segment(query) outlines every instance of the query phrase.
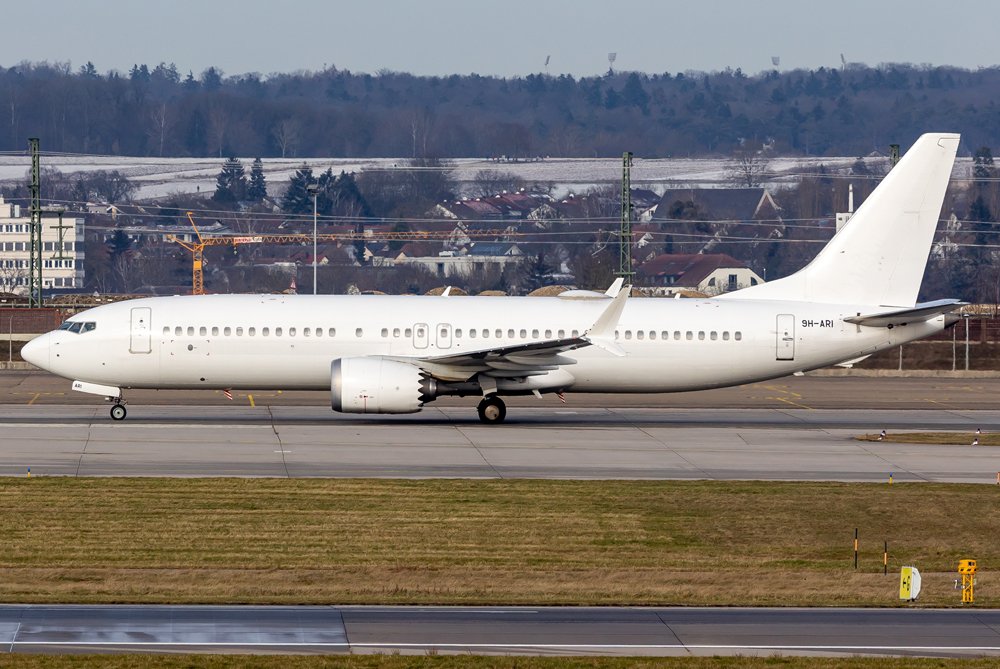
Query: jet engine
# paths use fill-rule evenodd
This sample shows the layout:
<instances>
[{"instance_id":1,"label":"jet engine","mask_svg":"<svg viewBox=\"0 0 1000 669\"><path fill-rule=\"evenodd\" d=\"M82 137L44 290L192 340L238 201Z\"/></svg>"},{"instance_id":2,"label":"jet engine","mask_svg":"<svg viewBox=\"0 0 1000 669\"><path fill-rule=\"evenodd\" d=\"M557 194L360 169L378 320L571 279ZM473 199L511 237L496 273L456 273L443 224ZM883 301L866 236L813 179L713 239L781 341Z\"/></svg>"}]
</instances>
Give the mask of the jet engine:
<instances>
[{"instance_id":1,"label":"jet engine","mask_svg":"<svg viewBox=\"0 0 1000 669\"><path fill-rule=\"evenodd\" d=\"M412 413L420 411L425 403L435 398L437 394L437 382L414 365L378 356L342 358L333 361L331 369L331 384L332 410L345 413Z\"/></svg>"}]
</instances>

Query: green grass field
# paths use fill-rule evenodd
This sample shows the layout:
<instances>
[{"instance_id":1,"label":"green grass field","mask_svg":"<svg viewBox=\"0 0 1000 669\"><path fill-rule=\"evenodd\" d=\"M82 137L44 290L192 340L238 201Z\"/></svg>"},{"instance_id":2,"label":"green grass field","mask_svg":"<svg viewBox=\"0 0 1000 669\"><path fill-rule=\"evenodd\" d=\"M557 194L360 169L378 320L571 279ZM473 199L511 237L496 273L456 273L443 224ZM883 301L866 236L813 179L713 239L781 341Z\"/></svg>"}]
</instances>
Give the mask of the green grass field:
<instances>
[{"instance_id":1,"label":"green grass field","mask_svg":"<svg viewBox=\"0 0 1000 669\"><path fill-rule=\"evenodd\" d=\"M958 606L959 596L952 587L959 558L979 559L978 605L1000 605L991 569L1000 562L996 530L1000 525L1000 487L979 485L710 482L379 480L0 478L0 600L8 602L305 603L523 604L846 605L897 605L898 567L916 564L925 576L921 605ZM852 545L855 526L861 531L860 569L853 569ZM882 575L882 540L889 540L889 576Z\"/></svg>"}]
</instances>

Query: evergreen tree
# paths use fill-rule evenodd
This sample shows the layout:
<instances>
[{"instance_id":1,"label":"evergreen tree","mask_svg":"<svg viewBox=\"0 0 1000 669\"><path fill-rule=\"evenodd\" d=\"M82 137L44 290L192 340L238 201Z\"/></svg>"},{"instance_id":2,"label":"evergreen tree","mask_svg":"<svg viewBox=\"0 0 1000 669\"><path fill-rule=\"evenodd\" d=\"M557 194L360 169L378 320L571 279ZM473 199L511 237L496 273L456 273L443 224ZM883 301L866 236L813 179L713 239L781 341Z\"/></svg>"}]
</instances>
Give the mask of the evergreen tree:
<instances>
[{"instance_id":1,"label":"evergreen tree","mask_svg":"<svg viewBox=\"0 0 1000 669\"><path fill-rule=\"evenodd\" d=\"M982 146L974 153L974 174L976 179L986 179L992 177L994 172L994 161L990 147Z\"/></svg>"},{"instance_id":2,"label":"evergreen tree","mask_svg":"<svg viewBox=\"0 0 1000 669\"><path fill-rule=\"evenodd\" d=\"M282 210L289 214L302 214L311 213L313 208L312 197L307 190L307 186L317 183L310 166L304 165L290 177L289 184L282 201Z\"/></svg>"},{"instance_id":3,"label":"evergreen tree","mask_svg":"<svg viewBox=\"0 0 1000 669\"><path fill-rule=\"evenodd\" d=\"M537 256L527 262L524 267L524 277L522 282L523 292L527 294L541 287L552 284L552 268L546 260L543 252L539 252Z\"/></svg>"},{"instance_id":4,"label":"evergreen tree","mask_svg":"<svg viewBox=\"0 0 1000 669\"><path fill-rule=\"evenodd\" d=\"M215 193L212 198L216 203L233 205L247 197L247 182L244 168L240 160L234 157L230 157L225 162L217 178L217 184Z\"/></svg>"},{"instance_id":5,"label":"evergreen tree","mask_svg":"<svg viewBox=\"0 0 1000 669\"><path fill-rule=\"evenodd\" d=\"M252 164L247 191L247 200L257 203L263 200L267 195L266 179L263 170L261 158L257 157Z\"/></svg>"},{"instance_id":6,"label":"evergreen tree","mask_svg":"<svg viewBox=\"0 0 1000 669\"><path fill-rule=\"evenodd\" d=\"M622 92L622 97L626 105L640 108L644 113L648 111L649 95L645 90L638 74L634 72L629 75Z\"/></svg>"}]
</instances>

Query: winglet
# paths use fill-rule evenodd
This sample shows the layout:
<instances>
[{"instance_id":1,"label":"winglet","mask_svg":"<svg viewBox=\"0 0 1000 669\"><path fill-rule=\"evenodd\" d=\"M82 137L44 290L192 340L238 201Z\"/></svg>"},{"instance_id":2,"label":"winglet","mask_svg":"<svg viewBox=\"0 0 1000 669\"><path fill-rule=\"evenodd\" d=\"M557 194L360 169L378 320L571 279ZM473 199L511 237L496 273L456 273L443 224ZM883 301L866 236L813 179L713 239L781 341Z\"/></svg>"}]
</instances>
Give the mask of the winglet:
<instances>
[{"instance_id":1,"label":"winglet","mask_svg":"<svg viewBox=\"0 0 1000 669\"><path fill-rule=\"evenodd\" d=\"M583 335L583 339L600 348L619 357L624 357L625 351L614 342L615 332L627 300L631 292L631 286L623 286L623 279L618 279L612 287L618 286L617 294L591 327Z\"/></svg>"},{"instance_id":2,"label":"winglet","mask_svg":"<svg viewBox=\"0 0 1000 669\"><path fill-rule=\"evenodd\" d=\"M443 297L447 297L450 295L451 287L449 284L443 291L440 296Z\"/></svg>"},{"instance_id":3,"label":"winglet","mask_svg":"<svg viewBox=\"0 0 1000 669\"><path fill-rule=\"evenodd\" d=\"M620 292L622 287L624 283L624 277L618 277L611 285L604 294L606 296L610 298L614 298Z\"/></svg>"}]
</instances>

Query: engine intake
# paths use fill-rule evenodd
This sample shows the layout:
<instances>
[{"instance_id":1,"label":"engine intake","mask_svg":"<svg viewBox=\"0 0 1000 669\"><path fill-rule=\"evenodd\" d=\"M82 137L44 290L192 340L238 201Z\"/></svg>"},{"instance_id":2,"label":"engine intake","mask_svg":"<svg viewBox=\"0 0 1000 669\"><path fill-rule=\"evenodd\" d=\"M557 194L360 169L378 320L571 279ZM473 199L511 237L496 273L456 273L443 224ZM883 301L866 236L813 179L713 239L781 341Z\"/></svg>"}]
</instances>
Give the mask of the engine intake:
<instances>
[{"instance_id":1,"label":"engine intake","mask_svg":"<svg viewBox=\"0 0 1000 669\"><path fill-rule=\"evenodd\" d=\"M382 413L387 414L414 413L420 411L425 403L435 398L437 394L437 385L435 380L413 365L379 356L341 358L333 361L331 369L331 406L334 411L346 413Z\"/></svg>"}]
</instances>

